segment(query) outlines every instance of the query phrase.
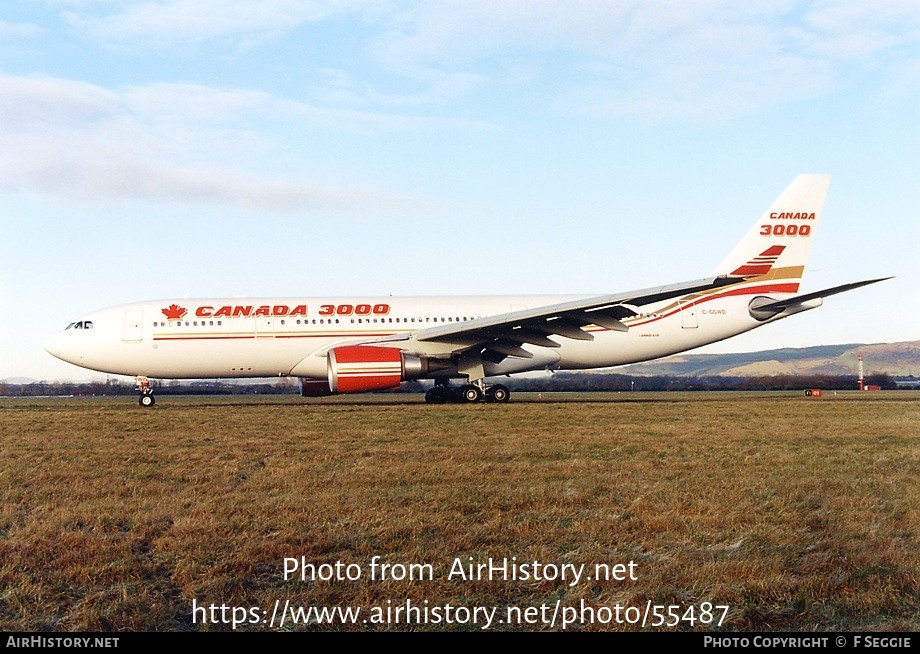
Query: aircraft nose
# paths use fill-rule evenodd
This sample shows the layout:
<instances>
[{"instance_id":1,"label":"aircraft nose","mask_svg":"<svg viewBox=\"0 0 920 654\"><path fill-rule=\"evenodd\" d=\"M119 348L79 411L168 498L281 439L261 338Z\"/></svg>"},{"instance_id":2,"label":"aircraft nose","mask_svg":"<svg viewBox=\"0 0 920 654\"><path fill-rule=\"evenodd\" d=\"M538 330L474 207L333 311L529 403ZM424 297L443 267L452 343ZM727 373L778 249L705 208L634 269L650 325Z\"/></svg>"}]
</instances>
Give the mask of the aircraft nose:
<instances>
[{"instance_id":1,"label":"aircraft nose","mask_svg":"<svg viewBox=\"0 0 920 654\"><path fill-rule=\"evenodd\" d=\"M50 354L61 360L73 363L73 357L67 344L67 336L64 332L60 332L46 339L42 344L44 349Z\"/></svg>"}]
</instances>

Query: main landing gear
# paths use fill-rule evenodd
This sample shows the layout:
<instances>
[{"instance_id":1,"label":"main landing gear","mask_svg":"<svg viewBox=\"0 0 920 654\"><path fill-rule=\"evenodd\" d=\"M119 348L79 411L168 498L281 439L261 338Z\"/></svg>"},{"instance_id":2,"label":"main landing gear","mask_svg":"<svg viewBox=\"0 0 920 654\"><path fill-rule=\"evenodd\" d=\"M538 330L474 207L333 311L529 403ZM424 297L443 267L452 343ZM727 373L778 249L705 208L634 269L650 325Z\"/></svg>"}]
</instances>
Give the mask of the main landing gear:
<instances>
[{"instance_id":1,"label":"main landing gear","mask_svg":"<svg viewBox=\"0 0 920 654\"><path fill-rule=\"evenodd\" d=\"M148 378L144 377L136 377L137 389L140 394L138 399L140 406L147 408L153 407L155 404L155 398L153 394L153 388Z\"/></svg>"},{"instance_id":2,"label":"main landing gear","mask_svg":"<svg viewBox=\"0 0 920 654\"><path fill-rule=\"evenodd\" d=\"M483 388L484 384L467 383L458 387L454 387L447 384L437 384L426 392L425 401L432 404L455 403L476 403L484 400L488 402L503 403L508 401L510 397L510 391L506 386L499 384Z\"/></svg>"}]
</instances>

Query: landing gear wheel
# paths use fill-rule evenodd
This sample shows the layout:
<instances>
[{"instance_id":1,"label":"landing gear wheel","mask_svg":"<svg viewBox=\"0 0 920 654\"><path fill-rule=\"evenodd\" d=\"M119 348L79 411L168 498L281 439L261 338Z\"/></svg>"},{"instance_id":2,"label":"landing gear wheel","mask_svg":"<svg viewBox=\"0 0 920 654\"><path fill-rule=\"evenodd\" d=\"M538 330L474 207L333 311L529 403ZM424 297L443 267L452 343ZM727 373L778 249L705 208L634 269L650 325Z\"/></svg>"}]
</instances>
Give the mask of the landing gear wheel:
<instances>
[{"instance_id":1,"label":"landing gear wheel","mask_svg":"<svg viewBox=\"0 0 920 654\"><path fill-rule=\"evenodd\" d=\"M508 401L510 397L510 391L506 386L499 384L489 388L486 394L487 402L503 403Z\"/></svg>"},{"instance_id":2,"label":"landing gear wheel","mask_svg":"<svg viewBox=\"0 0 920 654\"><path fill-rule=\"evenodd\" d=\"M155 403L155 399L153 395L149 393L140 394L139 401L140 406L147 408L153 407Z\"/></svg>"},{"instance_id":3,"label":"landing gear wheel","mask_svg":"<svg viewBox=\"0 0 920 654\"><path fill-rule=\"evenodd\" d=\"M425 398L426 403L437 404L445 403L448 399L451 391L448 388L436 386L426 391Z\"/></svg>"},{"instance_id":4,"label":"landing gear wheel","mask_svg":"<svg viewBox=\"0 0 920 654\"><path fill-rule=\"evenodd\" d=\"M463 403L476 403L483 399L483 392L478 386L471 384L465 384L460 389L460 398Z\"/></svg>"}]
</instances>

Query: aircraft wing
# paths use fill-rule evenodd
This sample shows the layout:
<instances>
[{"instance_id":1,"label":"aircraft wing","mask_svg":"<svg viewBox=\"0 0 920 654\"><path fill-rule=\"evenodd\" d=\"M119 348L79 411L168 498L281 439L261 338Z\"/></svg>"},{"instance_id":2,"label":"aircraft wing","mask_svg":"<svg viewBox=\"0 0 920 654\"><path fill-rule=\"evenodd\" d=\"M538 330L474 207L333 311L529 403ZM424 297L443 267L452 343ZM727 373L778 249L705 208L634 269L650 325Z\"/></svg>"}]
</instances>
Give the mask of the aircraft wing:
<instances>
[{"instance_id":1,"label":"aircraft wing","mask_svg":"<svg viewBox=\"0 0 920 654\"><path fill-rule=\"evenodd\" d=\"M559 343L549 338L554 335L581 340L593 340L593 335L582 328L593 325L616 331L627 331L623 318L637 315L635 308L675 297L737 283L738 279L719 276L618 294L598 296L469 320L465 322L434 326L416 331L397 334L365 342L374 343L405 341L452 344L455 352L478 346L485 346L487 351L483 356L489 360L499 360L507 356L531 358L532 354L521 348L524 343L545 347L560 347Z\"/></svg>"}]
</instances>

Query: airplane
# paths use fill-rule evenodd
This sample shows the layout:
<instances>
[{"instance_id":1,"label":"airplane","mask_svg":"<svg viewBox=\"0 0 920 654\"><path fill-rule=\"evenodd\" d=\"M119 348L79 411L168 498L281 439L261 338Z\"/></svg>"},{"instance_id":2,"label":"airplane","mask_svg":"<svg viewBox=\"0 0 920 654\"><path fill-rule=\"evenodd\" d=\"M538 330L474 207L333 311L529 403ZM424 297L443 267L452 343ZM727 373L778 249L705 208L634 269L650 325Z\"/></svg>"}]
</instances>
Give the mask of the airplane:
<instances>
[{"instance_id":1,"label":"airplane","mask_svg":"<svg viewBox=\"0 0 920 654\"><path fill-rule=\"evenodd\" d=\"M605 368L655 359L720 341L821 305L823 298L890 278L870 279L799 295L799 289L830 181L830 174L800 174L766 210L709 278L599 296L509 296L297 298L164 300L123 305L87 314L44 342L45 349L55 357L90 370L136 377L141 407L155 405L151 377L172 379L298 377L305 398L391 389L408 380L431 380L435 383L424 395L428 403L508 402L510 389L492 379L522 372Z\"/></svg>"}]
</instances>

